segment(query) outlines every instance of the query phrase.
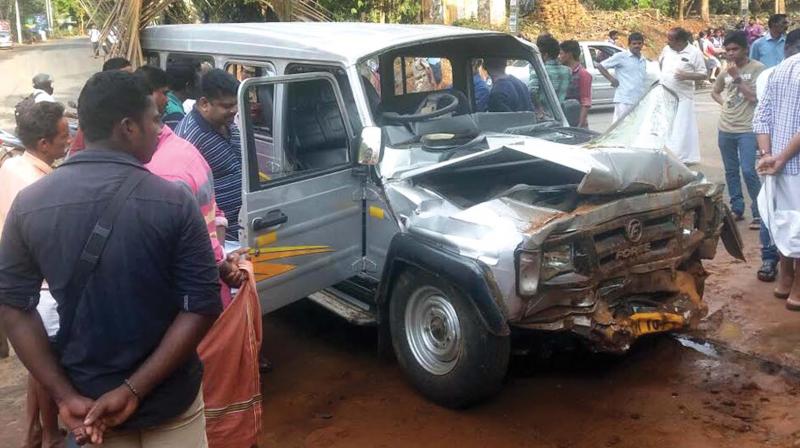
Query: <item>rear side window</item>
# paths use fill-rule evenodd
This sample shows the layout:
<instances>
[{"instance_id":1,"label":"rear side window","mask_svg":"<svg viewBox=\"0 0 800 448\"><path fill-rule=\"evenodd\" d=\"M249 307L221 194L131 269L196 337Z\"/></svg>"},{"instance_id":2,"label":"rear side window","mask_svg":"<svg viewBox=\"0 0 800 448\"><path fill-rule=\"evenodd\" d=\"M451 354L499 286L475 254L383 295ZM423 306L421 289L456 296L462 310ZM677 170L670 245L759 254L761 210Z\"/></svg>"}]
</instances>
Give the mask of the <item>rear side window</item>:
<instances>
[{"instance_id":1,"label":"rear side window","mask_svg":"<svg viewBox=\"0 0 800 448\"><path fill-rule=\"evenodd\" d=\"M590 46L589 51L595 65L596 65L614 55L618 50L612 47L604 46Z\"/></svg>"},{"instance_id":2,"label":"rear side window","mask_svg":"<svg viewBox=\"0 0 800 448\"><path fill-rule=\"evenodd\" d=\"M393 64L394 70L395 92L396 96L408 94L444 90L452 87L453 74L451 61L447 58L429 57L416 57L400 56L395 58Z\"/></svg>"},{"instance_id":3,"label":"rear side window","mask_svg":"<svg viewBox=\"0 0 800 448\"><path fill-rule=\"evenodd\" d=\"M211 56L205 55L172 53L168 55L166 67L168 69L174 65L188 65L196 69L198 72L205 71L215 66L214 60Z\"/></svg>"},{"instance_id":4,"label":"rear side window","mask_svg":"<svg viewBox=\"0 0 800 448\"><path fill-rule=\"evenodd\" d=\"M156 67L161 67L160 61L160 57L159 53L155 52L145 52L144 55L145 65Z\"/></svg>"},{"instance_id":5,"label":"rear side window","mask_svg":"<svg viewBox=\"0 0 800 448\"><path fill-rule=\"evenodd\" d=\"M274 85L266 85L259 88L248 89L248 92L252 122L257 136L272 136L273 116L273 109ZM241 63L239 62L231 62L226 65L225 70L236 77L240 82L250 78L254 78L268 76L275 76L275 69L270 65Z\"/></svg>"}]
</instances>

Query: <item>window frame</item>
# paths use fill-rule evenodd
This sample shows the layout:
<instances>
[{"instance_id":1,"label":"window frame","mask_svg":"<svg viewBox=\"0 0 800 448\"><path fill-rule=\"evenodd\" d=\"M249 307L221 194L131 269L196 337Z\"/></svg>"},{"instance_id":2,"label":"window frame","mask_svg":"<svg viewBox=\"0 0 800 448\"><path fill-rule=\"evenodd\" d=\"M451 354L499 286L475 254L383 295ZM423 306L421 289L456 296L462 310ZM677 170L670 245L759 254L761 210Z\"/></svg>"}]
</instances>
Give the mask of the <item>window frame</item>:
<instances>
[{"instance_id":1,"label":"window frame","mask_svg":"<svg viewBox=\"0 0 800 448\"><path fill-rule=\"evenodd\" d=\"M352 168L355 163L352 153L354 139L349 118L338 82L333 74L321 71L269 77L267 76L247 79L241 83L238 95L240 118L241 123L242 147L247 165L245 176L248 193L253 193L301 181ZM276 129L273 129L273 144L279 141L282 162L286 161L284 145L288 122L285 116L288 106L286 84L315 81L324 80L331 84L346 134L346 162L326 168L292 172L278 178L265 181L260 180L251 114L241 114L245 106L249 107L248 89L262 85L275 85L273 120Z\"/></svg>"}]
</instances>

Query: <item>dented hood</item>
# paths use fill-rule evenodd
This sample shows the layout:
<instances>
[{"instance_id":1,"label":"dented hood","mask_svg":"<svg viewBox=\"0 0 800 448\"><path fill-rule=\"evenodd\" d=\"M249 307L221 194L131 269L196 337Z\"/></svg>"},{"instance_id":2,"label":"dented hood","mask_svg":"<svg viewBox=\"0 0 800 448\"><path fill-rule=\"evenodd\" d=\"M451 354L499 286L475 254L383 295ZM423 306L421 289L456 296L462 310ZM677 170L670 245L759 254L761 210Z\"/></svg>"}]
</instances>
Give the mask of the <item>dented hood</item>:
<instances>
[{"instance_id":1,"label":"dented hood","mask_svg":"<svg viewBox=\"0 0 800 448\"><path fill-rule=\"evenodd\" d=\"M405 173L404 179L433 171L450 169L463 163L475 163L476 159L489 156L500 151L517 151L584 174L577 189L580 194L593 195L609 195L671 190L682 187L696 178L695 174L684 165L666 146L677 107L678 100L674 93L657 84L644 96L633 110L615 123L606 133L584 145L576 146L562 144L535 138L500 134L487 136L488 150L459 159Z\"/></svg>"}]
</instances>

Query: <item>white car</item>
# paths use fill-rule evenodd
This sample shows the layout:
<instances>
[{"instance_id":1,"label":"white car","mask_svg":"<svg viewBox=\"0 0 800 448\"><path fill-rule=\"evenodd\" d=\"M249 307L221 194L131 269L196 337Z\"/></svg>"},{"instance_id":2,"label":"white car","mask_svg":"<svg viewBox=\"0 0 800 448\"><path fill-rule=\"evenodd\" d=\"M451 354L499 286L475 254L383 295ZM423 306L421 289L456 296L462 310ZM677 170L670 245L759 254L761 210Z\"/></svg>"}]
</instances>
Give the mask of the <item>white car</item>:
<instances>
[{"instance_id":1,"label":"white car","mask_svg":"<svg viewBox=\"0 0 800 448\"><path fill-rule=\"evenodd\" d=\"M0 48L10 48L13 46L13 42L12 37L10 32L6 31L0 31Z\"/></svg>"},{"instance_id":2,"label":"white car","mask_svg":"<svg viewBox=\"0 0 800 448\"><path fill-rule=\"evenodd\" d=\"M610 105L613 103L614 89L606 78L596 68L598 63L625 49L606 42L598 41L580 41L581 53L580 62L592 76L592 106ZM529 66L522 61L516 61L507 67L506 72L511 75L527 83L530 77ZM659 68L657 62L648 59L646 67L648 86L659 79ZM611 73L615 72L612 68Z\"/></svg>"}]
</instances>

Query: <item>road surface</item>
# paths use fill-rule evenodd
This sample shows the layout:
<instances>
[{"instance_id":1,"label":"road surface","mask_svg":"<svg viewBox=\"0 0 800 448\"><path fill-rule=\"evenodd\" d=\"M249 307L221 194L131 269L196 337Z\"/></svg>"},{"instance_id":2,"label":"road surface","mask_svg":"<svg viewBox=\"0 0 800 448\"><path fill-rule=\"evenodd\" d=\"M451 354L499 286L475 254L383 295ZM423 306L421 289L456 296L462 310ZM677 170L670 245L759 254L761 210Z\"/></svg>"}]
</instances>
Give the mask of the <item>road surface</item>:
<instances>
[{"instance_id":1,"label":"road surface","mask_svg":"<svg viewBox=\"0 0 800 448\"><path fill-rule=\"evenodd\" d=\"M769 296L770 288L756 281L754 273L759 263L755 235L742 228L748 248L749 263L739 263L722 254L708 266L710 277L705 295L713 313L697 336L717 345L694 344L663 335L644 340L625 357L594 356L574 346L557 344L537 337L516 350L508 380L500 395L486 404L462 411L445 410L423 399L407 384L395 362L377 357L375 329L353 327L304 301L285 308L265 318L265 350L276 368L264 378L264 427L260 447L547 447L560 448L583 447L800 447L800 414L796 406L800 389L797 373L800 369L800 321ZM90 58L88 41L63 42L0 53L2 127L9 127L9 108L29 90L30 78L39 71L50 72L56 79L56 97L61 100L75 99L84 80L99 68L100 61ZM0 360L0 446L20 446L25 373L16 358ZM721 164L716 146L717 106L702 92L697 104L704 162L699 168L712 180L722 180ZM611 122L610 110L594 112L588 118L593 129L603 129Z\"/></svg>"},{"instance_id":2,"label":"road surface","mask_svg":"<svg viewBox=\"0 0 800 448\"><path fill-rule=\"evenodd\" d=\"M54 79L54 97L64 103L76 100L84 83L92 73L99 71L102 65L102 59L94 59L91 54L91 49L88 39L68 39L18 47L8 50L0 50L0 71L2 75L0 85L0 129L13 130L14 126L13 114L14 106L32 91L32 77L39 73L49 73Z\"/></svg>"}]
</instances>

